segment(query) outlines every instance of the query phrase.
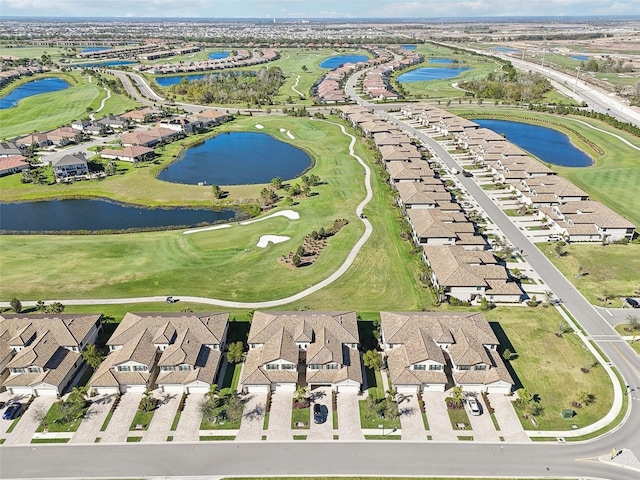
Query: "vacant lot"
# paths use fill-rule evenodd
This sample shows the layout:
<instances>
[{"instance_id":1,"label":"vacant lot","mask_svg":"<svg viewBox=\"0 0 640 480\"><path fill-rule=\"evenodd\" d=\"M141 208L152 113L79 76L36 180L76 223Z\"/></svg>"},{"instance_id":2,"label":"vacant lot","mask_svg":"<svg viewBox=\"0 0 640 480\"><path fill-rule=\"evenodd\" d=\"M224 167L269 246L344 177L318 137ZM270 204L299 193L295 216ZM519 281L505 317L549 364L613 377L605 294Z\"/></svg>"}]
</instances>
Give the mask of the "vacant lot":
<instances>
[{"instance_id":1,"label":"vacant lot","mask_svg":"<svg viewBox=\"0 0 640 480\"><path fill-rule=\"evenodd\" d=\"M621 245L581 244L573 244L565 247L565 255L559 257L552 245L548 244L538 244L539 248L549 259L582 294L593 304L603 306L605 299L614 307L622 307L619 297L636 296L640 290L640 245L636 244Z\"/></svg>"}]
</instances>

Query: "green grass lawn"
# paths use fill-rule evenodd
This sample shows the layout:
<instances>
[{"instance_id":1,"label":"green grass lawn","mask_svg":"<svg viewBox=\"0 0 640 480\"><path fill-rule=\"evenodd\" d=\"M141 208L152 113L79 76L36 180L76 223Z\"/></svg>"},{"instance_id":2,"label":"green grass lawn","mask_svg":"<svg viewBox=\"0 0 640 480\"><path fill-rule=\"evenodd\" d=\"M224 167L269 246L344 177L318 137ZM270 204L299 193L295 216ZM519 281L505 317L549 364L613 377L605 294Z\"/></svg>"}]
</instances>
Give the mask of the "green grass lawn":
<instances>
[{"instance_id":1,"label":"green grass lawn","mask_svg":"<svg viewBox=\"0 0 640 480\"><path fill-rule=\"evenodd\" d=\"M294 408L292 409L291 424L291 429L300 429L297 425L299 421L300 422L304 423L304 429L310 429L310 413L311 409L309 407L305 408L299 408L301 409Z\"/></svg>"},{"instance_id":2,"label":"green grass lawn","mask_svg":"<svg viewBox=\"0 0 640 480\"><path fill-rule=\"evenodd\" d=\"M88 77L76 72L67 73L57 72L38 74L27 78L31 80L50 77L62 78L72 85L64 90L27 97L19 102L18 106L8 109L0 110L0 122L2 126L2 138L8 138L28 134L34 131L49 130L68 123L75 119L88 116L87 107L98 108L101 98L106 95L103 89L94 83L89 83ZM122 113L127 107L131 108L137 104L120 95L112 94L112 98L105 103L105 110L96 114L98 118L109 113ZM18 86L21 82L15 81L5 88L5 93Z\"/></svg>"},{"instance_id":3,"label":"green grass lawn","mask_svg":"<svg viewBox=\"0 0 640 480\"><path fill-rule=\"evenodd\" d=\"M471 425L467 414L464 408L455 409L447 408L447 410L451 425L454 430L459 430L470 429ZM458 427L458 424L462 424L466 425L464 429Z\"/></svg>"},{"instance_id":4,"label":"green grass lawn","mask_svg":"<svg viewBox=\"0 0 640 480\"><path fill-rule=\"evenodd\" d=\"M243 226L185 236L175 231L118 235L82 236L1 236L0 247L2 251L0 288L8 298L34 299L51 298L51 285L55 282L57 298L94 298L157 294L174 295L194 295L235 300L257 301L285 297L325 278L339 266L362 232L363 225L355 216L355 206L364 196L361 166L345 153L344 137L336 134L337 127L314 121L286 118L260 119L266 130L278 136L280 124L286 126L296 135L296 143L308 149L318 161L313 170L326 184L313 188L319 194L302 200L292 208L302 215L298 221L274 219ZM360 310L395 309L412 310L431 304L429 291L418 284L416 272L421 258L410 255L410 244L400 239L397 218L389 213L391 197L390 189L374 178L375 197L365 211L374 227L374 232L349 271L328 288L292 304L291 308L340 308ZM301 244L305 235L322 227L328 228L335 218L346 218L351 222L329 241L319 258L312 266L296 269L285 266L278 259ZM101 192L108 197L121 190L137 196L149 194L135 185L137 175L130 175L130 180ZM290 236L292 240L264 249L255 248L258 237L265 233ZM107 183L87 184L73 193L98 193ZM63 262L53 262L61 247L75 253ZM153 179L156 197L161 199L166 183ZM170 306L162 303L152 310L181 309L188 306L180 303ZM357 142L356 151L363 159L369 156L365 143ZM244 118L233 129L249 128L254 121ZM254 271L260 271L263 278L271 278L279 280L255 282ZM9 177L0 179L0 197L12 189L2 189ZM51 194L59 190L54 185ZM140 181L142 188L149 183ZM134 306L138 312L142 306Z\"/></svg>"},{"instance_id":5,"label":"green grass lawn","mask_svg":"<svg viewBox=\"0 0 640 480\"><path fill-rule=\"evenodd\" d=\"M581 368L589 366L596 360L575 334L566 334L561 337L555 335L562 318L553 308L540 308L531 309L500 307L484 313L501 343L501 349L508 348L519 356L510 362L517 387L523 387L533 395L537 394L544 409L544 413L536 419L539 426L535 427L529 420L523 420L523 426L528 429L553 430L570 430L573 424L582 427L590 424L605 416L611 407L613 399L613 391L611 382L608 376L600 366L590 369L589 373L582 373ZM571 403L577 400L582 391L595 395L595 403L577 410L578 414L575 418L565 420L559 415L562 409L571 407Z\"/></svg>"},{"instance_id":6,"label":"green grass lawn","mask_svg":"<svg viewBox=\"0 0 640 480\"><path fill-rule=\"evenodd\" d=\"M566 256L558 257L552 245L543 243L537 245L547 257L563 274L592 304L604 306L603 300L606 293L616 297L634 296L636 291L640 290L640 244L621 245L581 244L573 244L565 246ZM615 307L621 307L623 302L618 298L614 298L606 304ZM580 267L584 268L581 274Z\"/></svg>"},{"instance_id":7,"label":"green grass lawn","mask_svg":"<svg viewBox=\"0 0 640 480\"><path fill-rule=\"evenodd\" d=\"M234 364L227 364L227 368L222 382L219 386L220 391L220 395L223 396L236 390L239 380L242 369L242 363L238 363Z\"/></svg>"},{"instance_id":8,"label":"green grass lawn","mask_svg":"<svg viewBox=\"0 0 640 480\"><path fill-rule=\"evenodd\" d=\"M136 426L140 425L142 426L141 430L147 430L151 422L155 412L155 409L148 412L143 411L139 409L136 413L132 422L130 426L130 431L136 430Z\"/></svg>"},{"instance_id":9,"label":"green grass lawn","mask_svg":"<svg viewBox=\"0 0 640 480\"><path fill-rule=\"evenodd\" d=\"M359 404L360 423L362 428L378 428L378 425L384 425L384 428L389 430L401 428L399 417L391 420L383 417L381 418L376 415L373 415L368 418L364 399ZM368 395L374 398L379 402L383 401L386 395L382 381L381 371L365 368L365 372L367 380L368 390Z\"/></svg>"},{"instance_id":10,"label":"green grass lawn","mask_svg":"<svg viewBox=\"0 0 640 480\"><path fill-rule=\"evenodd\" d=\"M51 406L44 419L38 427L36 431L40 432L44 431L46 425L47 430L50 432L75 432L78 428L82 420L82 416L68 423L63 421L60 411L61 402L55 402ZM89 405L86 405L82 412L83 416Z\"/></svg>"}]
</instances>

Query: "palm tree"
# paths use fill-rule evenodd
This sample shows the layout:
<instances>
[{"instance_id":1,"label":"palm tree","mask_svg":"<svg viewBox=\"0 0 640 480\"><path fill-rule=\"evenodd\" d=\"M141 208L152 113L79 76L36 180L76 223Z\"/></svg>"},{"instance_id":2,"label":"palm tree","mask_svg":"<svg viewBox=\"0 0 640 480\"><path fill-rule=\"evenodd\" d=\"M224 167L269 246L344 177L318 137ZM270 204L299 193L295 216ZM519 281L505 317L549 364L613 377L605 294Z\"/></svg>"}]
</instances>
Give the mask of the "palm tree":
<instances>
[{"instance_id":1,"label":"palm tree","mask_svg":"<svg viewBox=\"0 0 640 480\"><path fill-rule=\"evenodd\" d=\"M67 399L67 402L75 403L80 404L84 404L86 401L86 396L88 392L88 386L77 386L72 389Z\"/></svg>"}]
</instances>

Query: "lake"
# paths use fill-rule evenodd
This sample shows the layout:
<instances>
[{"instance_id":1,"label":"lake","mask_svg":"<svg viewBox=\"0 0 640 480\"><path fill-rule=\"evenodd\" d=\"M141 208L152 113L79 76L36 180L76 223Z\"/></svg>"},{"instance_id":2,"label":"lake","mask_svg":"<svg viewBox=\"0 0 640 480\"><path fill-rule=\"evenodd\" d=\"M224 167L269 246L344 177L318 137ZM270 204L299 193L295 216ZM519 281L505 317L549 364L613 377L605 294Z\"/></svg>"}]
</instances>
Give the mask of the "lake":
<instances>
[{"instance_id":1,"label":"lake","mask_svg":"<svg viewBox=\"0 0 640 480\"><path fill-rule=\"evenodd\" d=\"M67 232L83 230L90 231L139 229L160 230L170 228L187 227L236 220L237 212L229 209L223 210L177 208L165 209L148 209L137 206L118 203L100 199L74 199L70 200L54 200L19 203L0 203L0 232Z\"/></svg>"},{"instance_id":2,"label":"lake","mask_svg":"<svg viewBox=\"0 0 640 480\"><path fill-rule=\"evenodd\" d=\"M408 50L415 50L417 49L417 45L400 45L401 48Z\"/></svg>"},{"instance_id":3,"label":"lake","mask_svg":"<svg viewBox=\"0 0 640 480\"><path fill-rule=\"evenodd\" d=\"M518 50L508 47L492 47L492 49L497 51L509 53L513 53L518 52Z\"/></svg>"},{"instance_id":4,"label":"lake","mask_svg":"<svg viewBox=\"0 0 640 480\"><path fill-rule=\"evenodd\" d=\"M189 81L198 80L202 79L206 74L191 74L193 75L169 76L159 77L155 77L155 81L162 87L167 87L181 83L185 78Z\"/></svg>"},{"instance_id":5,"label":"lake","mask_svg":"<svg viewBox=\"0 0 640 480\"><path fill-rule=\"evenodd\" d=\"M571 58L575 60L583 61L587 61L589 60L589 56L583 55L572 55Z\"/></svg>"},{"instance_id":6,"label":"lake","mask_svg":"<svg viewBox=\"0 0 640 480\"><path fill-rule=\"evenodd\" d=\"M241 132L231 132L217 135L194 147L188 149L182 158L172 163L158 175L158 179L174 183L195 184L205 181L210 185L236 185L268 183L275 177L281 177L284 181L298 177L311 166L311 159L304 151L289 144L278 140L265 133Z\"/></svg>"},{"instance_id":7,"label":"lake","mask_svg":"<svg viewBox=\"0 0 640 480\"><path fill-rule=\"evenodd\" d=\"M590 157L572 144L568 136L561 132L550 128L518 122L499 120L483 120L473 119L474 122L499 134L504 134L509 141L534 155L544 162L567 167L584 167L592 165L593 161Z\"/></svg>"},{"instance_id":8,"label":"lake","mask_svg":"<svg viewBox=\"0 0 640 480\"><path fill-rule=\"evenodd\" d=\"M229 57L230 53L226 51L221 51L219 52L213 52L209 54L208 58L211 59L221 59Z\"/></svg>"},{"instance_id":9,"label":"lake","mask_svg":"<svg viewBox=\"0 0 640 480\"><path fill-rule=\"evenodd\" d=\"M338 67L346 63L351 63L366 62L368 59L368 57L364 55L343 55L341 56L336 56L328 58L322 61L319 65L322 68L329 69L333 69Z\"/></svg>"},{"instance_id":10,"label":"lake","mask_svg":"<svg viewBox=\"0 0 640 480\"><path fill-rule=\"evenodd\" d=\"M428 81L447 79L456 77L465 71L469 70L471 69L466 67L460 68L434 67L422 67L400 75L396 78L400 83L404 83Z\"/></svg>"},{"instance_id":11,"label":"lake","mask_svg":"<svg viewBox=\"0 0 640 480\"><path fill-rule=\"evenodd\" d=\"M40 94L53 92L65 89L71 86L69 83L59 78L45 78L28 82L17 87L8 94L0 99L0 109L7 109L17 106L19 101L28 97Z\"/></svg>"},{"instance_id":12,"label":"lake","mask_svg":"<svg viewBox=\"0 0 640 480\"><path fill-rule=\"evenodd\" d=\"M81 50L82 53L91 52L95 52L99 51L110 50L111 48L112 47L102 46L94 46L92 47L87 47Z\"/></svg>"},{"instance_id":13,"label":"lake","mask_svg":"<svg viewBox=\"0 0 640 480\"><path fill-rule=\"evenodd\" d=\"M448 58L430 58L428 61L428 63L439 64L452 64L453 62L453 60Z\"/></svg>"}]
</instances>

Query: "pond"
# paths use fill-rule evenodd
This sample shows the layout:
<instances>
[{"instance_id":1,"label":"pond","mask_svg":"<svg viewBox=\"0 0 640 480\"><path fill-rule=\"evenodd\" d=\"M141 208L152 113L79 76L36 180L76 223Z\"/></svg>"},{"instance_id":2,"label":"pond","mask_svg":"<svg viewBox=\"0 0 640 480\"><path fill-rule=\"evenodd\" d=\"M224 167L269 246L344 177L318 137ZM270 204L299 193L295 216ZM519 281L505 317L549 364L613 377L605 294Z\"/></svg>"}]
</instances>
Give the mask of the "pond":
<instances>
[{"instance_id":1,"label":"pond","mask_svg":"<svg viewBox=\"0 0 640 480\"><path fill-rule=\"evenodd\" d=\"M550 128L518 122L499 120L484 120L473 119L474 122L499 134L504 134L509 141L534 155L544 162L567 167L583 167L592 165L593 161L589 156L574 146L570 141L569 137L563 133Z\"/></svg>"},{"instance_id":2,"label":"pond","mask_svg":"<svg viewBox=\"0 0 640 480\"><path fill-rule=\"evenodd\" d=\"M575 60L582 61L587 61L589 60L589 56L583 55L572 55L571 58Z\"/></svg>"},{"instance_id":3,"label":"pond","mask_svg":"<svg viewBox=\"0 0 640 480\"><path fill-rule=\"evenodd\" d=\"M338 67L346 63L351 63L366 62L368 59L368 57L364 55L343 55L339 56L330 57L322 61L319 65L322 68L329 69L333 69Z\"/></svg>"},{"instance_id":4,"label":"pond","mask_svg":"<svg viewBox=\"0 0 640 480\"><path fill-rule=\"evenodd\" d=\"M188 81L199 80L203 78L206 74L191 74L193 75L170 76L159 77L155 77L155 81L162 87L167 87L181 83L183 79L187 79Z\"/></svg>"},{"instance_id":5,"label":"pond","mask_svg":"<svg viewBox=\"0 0 640 480\"><path fill-rule=\"evenodd\" d=\"M174 183L195 184L206 181L209 185L237 185L267 183L277 176L285 180L298 177L311 166L311 159L304 151L289 144L278 140L265 133L243 132L228 132L208 139L203 143L188 149L183 156L171 164L158 175L158 179Z\"/></svg>"},{"instance_id":6,"label":"pond","mask_svg":"<svg viewBox=\"0 0 640 480\"><path fill-rule=\"evenodd\" d=\"M0 99L0 109L7 109L17 106L19 101L28 97L40 94L53 92L65 89L71 86L70 84L60 78L43 78L45 79L34 80L19 86L13 90L7 95Z\"/></svg>"},{"instance_id":7,"label":"pond","mask_svg":"<svg viewBox=\"0 0 640 480\"><path fill-rule=\"evenodd\" d=\"M396 79L401 83L420 82L447 79L456 77L465 71L470 70L470 68L463 67L461 68L433 67L422 67L400 75Z\"/></svg>"},{"instance_id":8,"label":"pond","mask_svg":"<svg viewBox=\"0 0 640 480\"><path fill-rule=\"evenodd\" d=\"M238 212L228 209L224 210L176 208L164 209L149 209L137 206L117 203L101 199L75 199L71 200L57 200L16 203L0 203L0 232L54 232L59 233L77 231L126 230L130 229L143 230L159 230L168 228L193 227L197 225L212 224L236 219Z\"/></svg>"},{"instance_id":9,"label":"pond","mask_svg":"<svg viewBox=\"0 0 640 480\"><path fill-rule=\"evenodd\" d=\"M226 51L220 51L218 52L213 52L209 54L208 58L211 59L221 59L229 57L230 53Z\"/></svg>"},{"instance_id":10,"label":"pond","mask_svg":"<svg viewBox=\"0 0 640 480\"><path fill-rule=\"evenodd\" d=\"M111 47L105 46L93 46L91 47L87 47L81 50L82 53L93 52L109 50L111 49Z\"/></svg>"},{"instance_id":11,"label":"pond","mask_svg":"<svg viewBox=\"0 0 640 480\"><path fill-rule=\"evenodd\" d=\"M518 52L518 51L519 50L508 47L492 47L492 49L497 51L509 53L513 53Z\"/></svg>"},{"instance_id":12,"label":"pond","mask_svg":"<svg viewBox=\"0 0 640 480\"><path fill-rule=\"evenodd\" d=\"M428 63L437 64L452 64L453 62L453 60L448 58L430 58L428 61Z\"/></svg>"},{"instance_id":13,"label":"pond","mask_svg":"<svg viewBox=\"0 0 640 480\"><path fill-rule=\"evenodd\" d=\"M408 50L415 50L417 49L417 45L400 45L401 48Z\"/></svg>"}]
</instances>

